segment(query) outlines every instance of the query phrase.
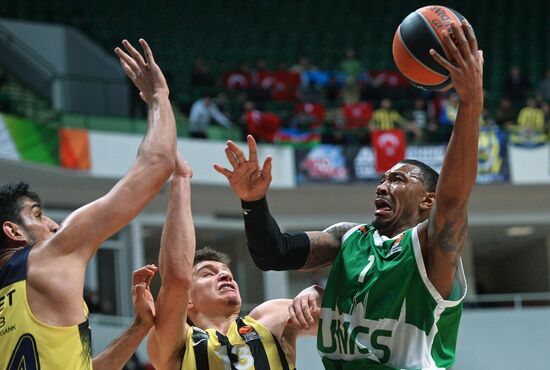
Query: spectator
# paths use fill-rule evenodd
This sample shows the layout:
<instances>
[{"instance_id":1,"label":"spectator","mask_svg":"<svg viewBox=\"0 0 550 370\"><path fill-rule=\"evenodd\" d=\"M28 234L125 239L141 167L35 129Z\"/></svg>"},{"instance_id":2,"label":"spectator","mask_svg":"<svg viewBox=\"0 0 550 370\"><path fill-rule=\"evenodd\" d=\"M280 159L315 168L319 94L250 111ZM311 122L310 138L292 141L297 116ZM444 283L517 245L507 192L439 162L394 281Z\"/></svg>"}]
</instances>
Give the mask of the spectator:
<instances>
[{"instance_id":1,"label":"spectator","mask_svg":"<svg viewBox=\"0 0 550 370\"><path fill-rule=\"evenodd\" d=\"M519 113L517 120L517 127L521 130L528 131L526 132L540 133L544 131L544 114L543 110L537 107L537 100L533 97L529 97L526 103L526 107L522 108Z\"/></svg>"},{"instance_id":2,"label":"spectator","mask_svg":"<svg viewBox=\"0 0 550 370\"><path fill-rule=\"evenodd\" d=\"M549 102L550 102L550 68L548 68L545 74L545 78L538 83L536 94L537 92L537 97L540 101Z\"/></svg>"},{"instance_id":3,"label":"spectator","mask_svg":"<svg viewBox=\"0 0 550 370\"><path fill-rule=\"evenodd\" d=\"M191 72L190 81L192 87L210 87L214 85L213 78L211 74L210 68L205 63L202 58L197 58L194 63L193 68Z\"/></svg>"},{"instance_id":4,"label":"spectator","mask_svg":"<svg viewBox=\"0 0 550 370\"><path fill-rule=\"evenodd\" d=\"M457 116L459 104L459 95L453 92L448 97L442 104L439 119L439 127L438 129L439 133L438 137L438 141L443 142L448 142L452 133L455 121Z\"/></svg>"},{"instance_id":5,"label":"spectator","mask_svg":"<svg viewBox=\"0 0 550 370\"><path fill-rule=\"evenodd\" d=\"M497 125L503 130L515 124L517 116L517 113L513 107L511 101L507 98L503 98L500 102L498 107L495 113L495 120Z\"/></svg>"},{"instance_id":6,"label":"spectator","mask_svg":"<svg viewBox=\"0 0 550 370\"><path fill-rule=\"evenodd\" d=\"M407 127L407 122L396 110L392 108L392 101L387 98L382 100L380 107L373 112L372 118L369 124L369 128L371 131L380 130L389 130L397 128L403 128Z\"/></svg>"},{"instance_id":7,"label":"spectator","mask_svg":"<svg viewBox=\"0 0 550 370\"><path fill-rule=\"evenodd\" d=\"M359 101L359 79L361 75L363 68L361 64L355 55L355 50L350 48L346 50L345 58L340 62L339 69L343 72L344 76L344 87L342 91L343 100L347 103L353 103Z\"/></svg>"},{"instance_id":8,"label":"spectator","mask_svg":"<svg viewBox=\"0 0 550 370\"><path fill-rule=\"evenodd\" d=\"M340 108L329 108L326 112L325 124L323 126L321 132L321 142L325 144L344 145L351 141L348 139L348 135L345 135L343 129L345 124L342 109ZM355 135L354 139L360 140L360 135ZM367 144L368 142L364 143Z\"/></svg>"},{"instance_id":9,"label":"spectator","mask_svg":"<svg viewBox=\"0 0 550 370\"><path fill-rule=\"evenodd\" d=\"M221 113L216 105L212 100L210 96L205 96L197 100L191 107L189 121L189 137L206 139L208 126L213 119L216 122L226 128L231 128L232 124L230 120L222 113Z\"/></svg>"},{"instance_id":10,"label":"spectator","mask_svg":"<svg viewBox=\"0 0 550 370\"><path fill-rule=\"evenodd\" d=\"M547 142L544 111L537 107L537 100L533 97L529 97L526 102L526 106L520 110L517 120L517 124L510 127L510 142L515 143L519 143L523 145L538 145Z\"/></svg>"},{"instance_id":11,"label":"spectator","mask_svg":"<svg viewBox=\"0 0 550 370\"><path fill-rule=\"evenodd\" d=\"M309 80L306 76L308 72L318 70L318 68L310 63L308 58L304 56L301 56L298 63L290 67L289 72L296 73L300 74L301 80L301 89L309 89Z\"/></svg>"},{"instance_id":12,"label":"spectator","mask_svg":"<svg viewBox=\"0 0 550 370\"><path fill-rule=\"evenodd\" d=\"M310 64L309 60L306 56L301 56L298 63L290 67L289 71L295 73L299 73L301 74L311 70L315 70L319 69L315 66Z\"/></svg>"},{"instance_id":13,"label":"spectator","mask_svg":"<svg viewBox=\"0 0 550 370\"><path fill-rule=\"evenodd\" d=\"M263 72L267 71L267 65L266 61L264 57L260 57L256 59L254 66L250 71L251 76L253 85L258 86L260 85L260 74Z\"/></svg>"},{"instance_id":14,"label":"spectator","mask_svg":"<svg viewBox=\"0 0 550 370\"><path fill-rule=\"evenodd\" d=\"M360 82L360 100L365 101L379 100L383 97L385 97L384 92L384 85L386 84L386 80L383 74L379 74L374 78L369 71L365 69L362 78Z\"/></svg>"},{"instance_id":15,"label":"spectator","mask_svg":"<svg viewBox=\"0 0 550 370\"><path fill-rule=\"evenodd\" d=\"M246 93L247 99L252 101L256 103L262 103L271 100L271 92L269 88L262 86L261 81L261 74L266 71L267 65L265 60L263 57L259 57L255 62L254 67L250 68L246 62L241 63L239 68L239 72L246 76L250 76L251 81L251 85L247 88Z\"/></svg>"},{"instance_id":16,"label":"spectator","mask_svg":"<svg viewBox=\"0 0 550 370\"><path fill-rule=\"evenodd\" d=\"M337 80L335 74L331 74L329 79L327 83L324 88L325 92L325 98L326 102L333 103L337 102L340 96L340 85Z\"/></svg>"},{"instance_id":17,"label":"spectator","mask_svg":"<svg viewBox=\"0 0 550 370\"><path fill-rule=\"evenodd\" d=\"M281 121L280 117L273 113L269 112L262 112L256 109L254 103L250 101L244 102L244 112L241 121L246 127L246 132L254 136L257 142L264 142L273 143L276 133L278 132L281 125Z\"/></svg>"},{"instance_id":18,"label":"spectator","mask_svg":"<svg viewBox=\"0 0 550 370\"><path fill-rule=\"evenodd\" d=\"M521 101L525 98L527 94L530 87L529 81L527 79L522 73L521 69L517 66L511 66L510 73L504 83L504 96L510 99L514 103Z\"/></svg>"},{"instance_id":19,"label":"spectator","mask_svg":"<svg viewBox=\"0 0 550 370\"><path fill-rule=\"evenodd\" d=\"M312 103L318 103L323 101L323 89L316 84L314 80L310 80L306 85L302 84L297 94L297 98L303 102Z\"/></svg>"},{"instance_id":20,"label":"spectator","mask_svg":"<svg viewBox=\"0 0 550 370\"><path fill-rule=\"evenodd\" d=\"M432 137L437 127L430 112L427 108L425 101L421 98L416 98L414 102L414 107L409 113L407 117L409 121L409 132L411 135L407 138L409 142L423 142L432 141Z\"/></svg>"}]
</instances>

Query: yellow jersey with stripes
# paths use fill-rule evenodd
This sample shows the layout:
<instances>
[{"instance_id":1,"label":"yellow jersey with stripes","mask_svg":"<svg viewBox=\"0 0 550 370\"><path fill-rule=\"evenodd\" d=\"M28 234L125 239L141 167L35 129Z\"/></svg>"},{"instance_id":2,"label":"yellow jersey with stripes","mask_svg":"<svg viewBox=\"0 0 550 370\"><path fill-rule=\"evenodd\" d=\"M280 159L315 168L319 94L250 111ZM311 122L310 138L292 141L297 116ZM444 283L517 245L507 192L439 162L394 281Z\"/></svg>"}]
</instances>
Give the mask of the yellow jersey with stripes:
<instances>
[{"instance_id":1,"label":"yellow jersey with stripes","mask_svg":"<svg viewBox=\"0 0 550 370\"><path fill-rule=\"evenodd\" d=\"M45 324L37 319L31 312L27 299L26 285L27 273L27 259L32 246L28 246L16 252L0 270L0 370L58 370L62 369L73 370L92 370L91 349L91 333L88 320L79 325L64 327L57 327ZM84 309L87 315L87 310L84 304Z\"/></svg>"},{"instance_id":2,"label":"yellow jersey with stripes","mask_svg":"<svg viewBox=\"0 0 550 370\"><path fill-rule=\"evenodd\" d=\"M295 370L294 364L287 358L276 337L263 325L249 316L244 316L233 321L226 335L212 329L205 330L195 327L191 327L187 335L185 346L185 352L182 363L181 370Z\"/></svg>"},{"instance_id":3,"label":"yellow jersey with stripes","mask_svg":"<svg viewBox=\"0 0 550 370\"><path fill-rule=\"evenodd\" d=\"M371 129L376 130L389 130L400 127L402 123L403 119L399 113L394 110L378 109L374 111L371 122Z\"/></svg>"},{"instance_id":4,"label":"yellow jersey with stripes","mask_svg":"<svg viewBox=\"0 0 550 370\"><path fill-rule=\"evenodd\" d=\"M544 113L542 109L528 107L524 107L520 112L518 116L517 122L518 126L522 128L540 131L544 131Z\"/></svg>"}]
</instances>

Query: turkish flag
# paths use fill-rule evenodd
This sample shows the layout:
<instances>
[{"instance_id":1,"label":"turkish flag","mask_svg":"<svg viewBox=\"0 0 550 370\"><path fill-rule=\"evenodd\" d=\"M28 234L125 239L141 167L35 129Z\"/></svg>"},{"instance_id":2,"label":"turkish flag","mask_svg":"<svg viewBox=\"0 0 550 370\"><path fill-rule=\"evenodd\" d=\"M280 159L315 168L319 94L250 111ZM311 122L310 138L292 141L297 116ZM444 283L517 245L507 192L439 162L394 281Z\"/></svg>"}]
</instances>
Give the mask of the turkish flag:
<instances>
[{"instance_id":1,"label":"turkish flag","mask_svg":"<svg viewBox=\"0 0 550 370\"><path fill-rule=\"evenodd\" d=\"M381 130L373 131L371 135L372 145L376 160L376 171L379 173L383 173L405 157L405 153L406 145L404 132L399 129L395 129L391 130Z\"/></svg>"},{"instance_id":2,"label":"turkish flag","mask_svg":"<svg viewBox=\"0 0 550 370\"><path fill-rule=\"evenodd\" d=\"M296 95L296 91L300 83L300 75L296 73L281 71L261 71L259 74L259 79L261 88L270 90L274 101L287 101L295 99Z\"/></svg>"},{"instance_id":3,"label":"turkish flag","mask_svg":"<svg viewBox=\"0 0 550 370\"><path fill-rule=\"evenodd\" d=\"M312 119L312 123L311 127L319 127L323 124L325 117L325 108L323 104L319 103L298 103L295 107L295 113L303 113Z\"/></svg>"},{"instance_id":4,"label":"turkish flag","mask_svg":"<svg viewBox=\"0 0 550 370\"><path fill-rule=\"evenodd\" d=\"M392 70L380 70L376 71L371 71L370 73L373 80L378 80L382 81L383 85L389 87L408 87L409 83L399 72Z\"/></svg>"},{"instance_id":5,"label":"turkish flag","mask_svg":"<svg viewBox=\"0 0 550 370\"><path fill-rule=\"evenodd\" d=\"M342 106L343 114L345 119L346 127L350 128L363 127L367 127L369 123L373 113L373 109L372 104L365 102L359 102L355 103L344 103Z\"/></svg>"},{"instance_id":6,"label":"turkish flag","mask_svg":"<svg viewBox=\"0 0 550 370\"><path fill-rule=\"evenodd\" d=\"M228 89L236 89L236 90L249 88L252 84L252 78L250 74L245 72L224 72L223 79L223 86Z\"/></svg>"}]
</instances>

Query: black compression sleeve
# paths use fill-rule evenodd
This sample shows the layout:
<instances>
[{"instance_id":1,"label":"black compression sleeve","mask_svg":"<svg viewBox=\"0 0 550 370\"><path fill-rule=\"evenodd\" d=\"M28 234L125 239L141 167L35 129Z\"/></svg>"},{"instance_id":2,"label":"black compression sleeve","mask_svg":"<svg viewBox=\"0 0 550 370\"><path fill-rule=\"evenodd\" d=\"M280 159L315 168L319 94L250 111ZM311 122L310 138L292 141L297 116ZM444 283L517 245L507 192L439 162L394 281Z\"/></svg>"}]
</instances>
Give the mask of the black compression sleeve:
<instances>
[{"instance_id":1,"label":"black compression sleeve","mask_svg":"<svg viewBox=\"0 0 550 370\"><path fill-rule=\"evenodd\" d=\"M265 197L257 201L249 202L241 200L248 246L252 259L259 268L265 271L270 270L294 270L303 267L309 254L310 246L310 241L308 236L304 232L296 233L281 233L281 232L276 222L269 212L268 206Z\"/></svg>"}]
</instances>

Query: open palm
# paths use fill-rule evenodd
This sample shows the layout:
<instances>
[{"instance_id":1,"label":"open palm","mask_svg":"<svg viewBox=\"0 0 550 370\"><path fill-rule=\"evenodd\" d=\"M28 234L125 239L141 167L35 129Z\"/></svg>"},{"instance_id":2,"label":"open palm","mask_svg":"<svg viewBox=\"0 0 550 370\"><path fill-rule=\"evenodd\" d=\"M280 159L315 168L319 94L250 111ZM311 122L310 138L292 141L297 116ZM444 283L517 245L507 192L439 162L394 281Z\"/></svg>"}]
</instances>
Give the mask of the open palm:
<instances>
[{"instance_id":1,"label":"open palm","mask_svg":"<svg viewBox=\"0 0 550 370\"><path fill-rule=\"evenodd\" d=\"M214 164L215 170L225 176L234 192L244 201L254 201L265 197L271 181L272 156L267 156L262 167L260 167L257 157L257 147L254 138L248 134L247 139L249 150L249 158L247 160L242 150L236 145L232 141L228 141L225 150L226 155L233 168L233 171L223 167L218 164Z\"/></svg>"}]
</instances>

